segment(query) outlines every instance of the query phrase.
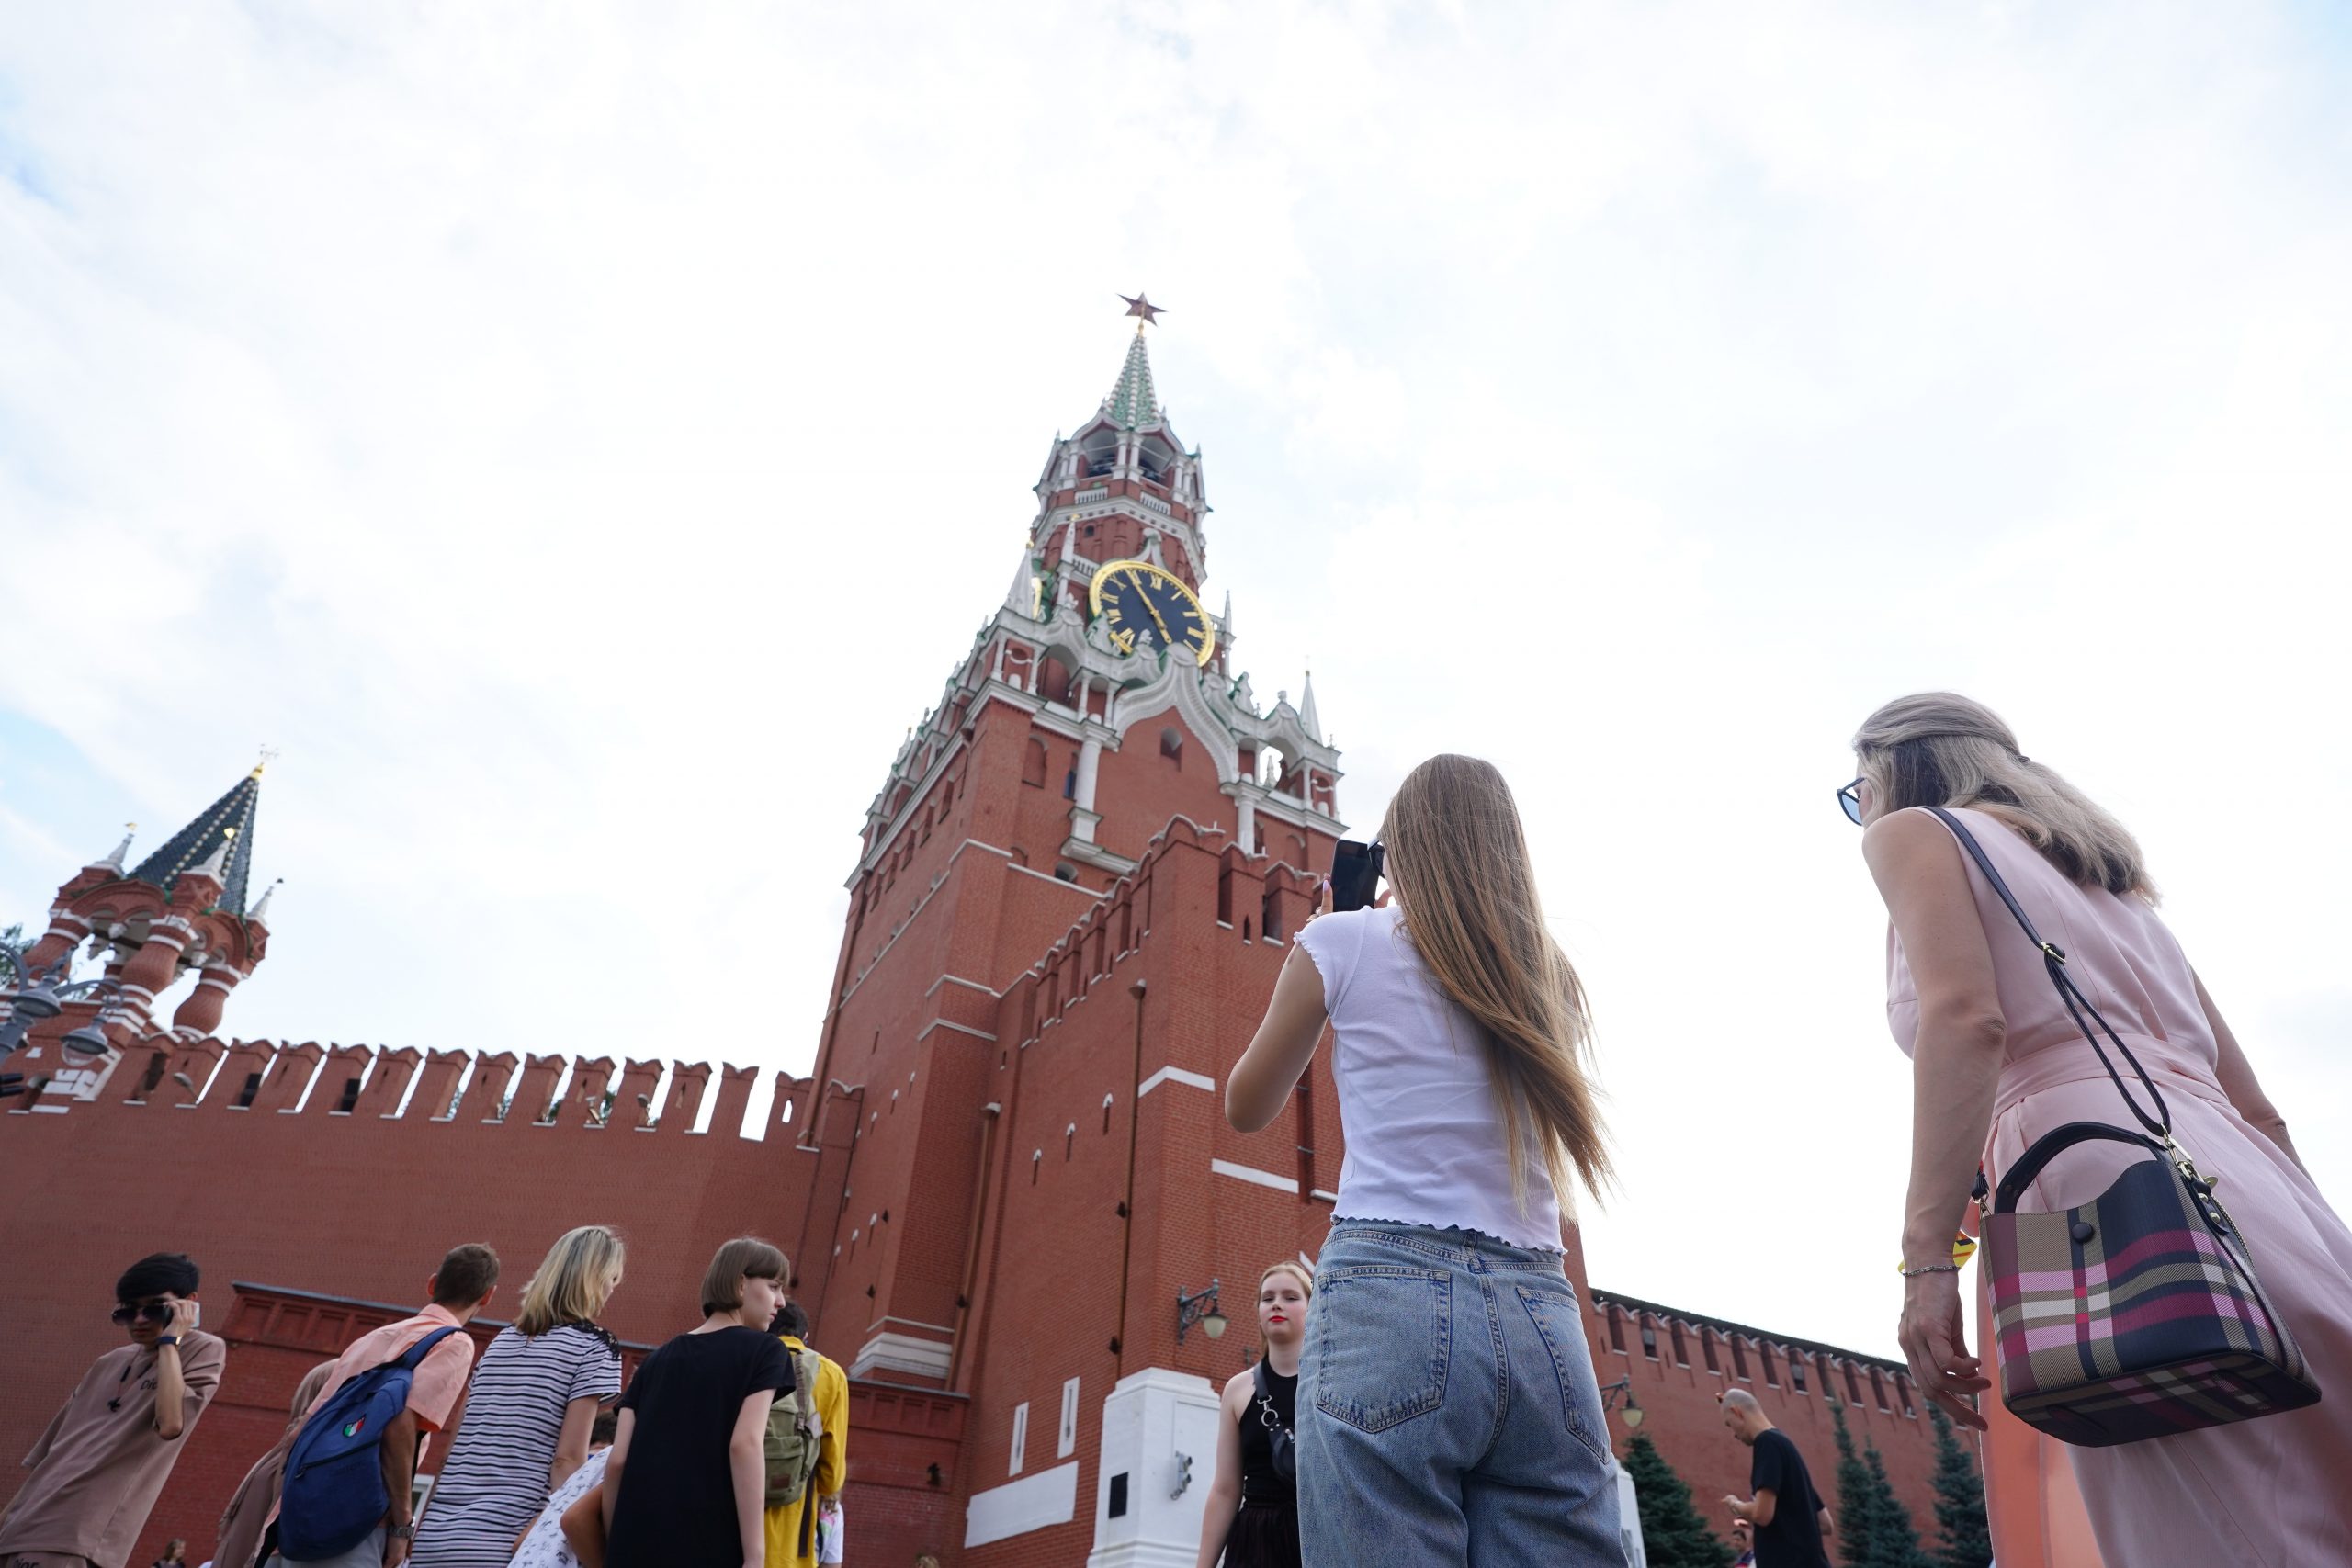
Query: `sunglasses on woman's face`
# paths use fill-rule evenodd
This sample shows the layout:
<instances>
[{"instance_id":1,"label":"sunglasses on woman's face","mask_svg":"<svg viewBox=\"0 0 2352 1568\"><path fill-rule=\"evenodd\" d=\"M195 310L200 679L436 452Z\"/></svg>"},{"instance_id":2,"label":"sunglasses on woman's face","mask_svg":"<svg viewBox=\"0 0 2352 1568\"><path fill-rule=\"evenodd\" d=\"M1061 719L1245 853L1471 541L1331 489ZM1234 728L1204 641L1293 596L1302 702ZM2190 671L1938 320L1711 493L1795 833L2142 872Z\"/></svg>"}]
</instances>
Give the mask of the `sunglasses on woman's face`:
<instances>
[{"instance_id":1,"label":"sunglasses on woman's face","mask_svg":"<svg viewBox=\"0 0 2352 1568\"><path fill-rule=\"evenodd\" d=\"M1837 796L1840 807L1849 819L1857 826L1862 825L1863 815L1860 794L1864 779L1858 777L1850 783L1838 790Z\"/></svg>"},{"instance_id":2,"label":"sunglasses on woman's face","mask_svg":"<svg viewBox=\"0 0 2352 1568\"><path fill-rule=\"evenodd\" d=\"M168 1322L172 1316L173 1305L169 1302L155 1301L135 1304L119 1305L111 1314L111 1321L119 1325L127 1325L135 1321Z\"/></svg>"}]
</instances>

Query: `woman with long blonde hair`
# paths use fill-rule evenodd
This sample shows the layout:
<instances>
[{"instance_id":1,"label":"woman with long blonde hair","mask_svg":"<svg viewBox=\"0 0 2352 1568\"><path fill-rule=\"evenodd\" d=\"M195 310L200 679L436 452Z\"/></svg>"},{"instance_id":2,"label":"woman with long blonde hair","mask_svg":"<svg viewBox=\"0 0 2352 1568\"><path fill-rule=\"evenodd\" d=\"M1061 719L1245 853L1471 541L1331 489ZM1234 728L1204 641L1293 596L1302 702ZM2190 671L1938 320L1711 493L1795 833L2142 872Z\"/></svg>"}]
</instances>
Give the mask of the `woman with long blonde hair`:
<instances>
[{"instance_id":1,"label":"woman with long blonde hair","mask_svg":"<svg viewBox=\"0 0 2352 1568\"><path fill-rule=\"evenodd\" d=\"M1392 800L1380 832L1393 897L1386 905L1318 916L1299 931L1259 1030L1227 1086L1227 1115L1236 1129L1254 1133L1278 1116L1329 1022L1346 1149L1331 1232L1317 1263L1314 1323L1304 1348L1298 1404L1298 1495L1305 1562L1314 1568L1346 1568L1370 1562L1622 1563L1623 1551L1605 1427L1577 1302L1565 1273L1560 1201L1570 1170L1590 1189L1606 1183L1611 1167L1585 1064L1589 1025L1580 982L1545 925L1519 813L1501 773L1478 759L1440 754L1412 770Z\"/></svg>"},{"instance_id":2,"label":"woman with long blonde hair","mask_svg":"<svg viewBox=\"0 0 2352 1568\"><path fill-rule=\"evenodd\" d=\"M1312 1274L1302 1262L1285 1258L1262 1270L1256 1308L1264 1352L1258 1361L1228 1379L1221 1393L1221 1420L1215 1476L1206 1495L1196 1568L1216 1568L1221 1553L1226 1568L1300 1568L1301 1558L1295 1478L1296 1389L1299 1361L1313 1295Z\"/></svg>"},{"instance_id":3,"label":"woman with long blonde hair","mask_svg":"<svg viewBox=\"0 0 2352 1568\"><path fill-rule=\"evenodd\" d=\"M1983 705L1946 692L1891 701L1868 718L1853 740L1860 776L1838 792L1890 915L1888 1010L1894 1035L1914 1064L1913 1152L1901 1240L1905 1292L1898 1335L1918 1386L1964 1427L1987 1427L1984 1464L1996 1559L2006 1568L2227 1562L2258 1568L2352 1562L2352 1514L2343 1496L2352 1468L2352 1234L2312 1183L2275 1105L2155 907L2155 890L2138 843L2116 818L2046 764L2026 757L2010 728ZM2047 1133L2076 1122L2133 1125L2117 1091L2124 1082L2161 1115L2202 1171L2220 1173L2219 1196L2250 1250L2265 1292L2300 1346L2324 1397L2313 1406L2107 1447L2063 1447L1985 1397L1997 1358L1982 1293L1978 1354L1967 1347L1953 1245L1980 1166L1996 1182ZM2018 919L1934 807L1963 824L2037 931L2063 950L2064 969L2143 1074L2111 1079ZM2102 1139L2068 1147L2024 1189L2018 1208L2039 1214L2094 1201L2146 1151ZM2162 1321L2172 1303L2143 1290L2120 1305L2144 1322ZM2111 1358L2115 1337L2086 1341Z\"/></svg>"},{"instance_id":4,"label":"woman with long blonde hair","mask_svg":"<svg viewBox=\"0 0 2352 1568\"><path fill-rule=\"evenodd\" d=\"M410 1560L420 1568L503 1568L550 1495L586 1459L597 1410L621 1392L618 1343L595 1322L622 1280L626 1247L611 1228L589 1224L568 1232L556 1242L525 1289L515 1322L500 1332L481 1357L451 1447L421 1518Z\"/></svg>"}]
</instances>

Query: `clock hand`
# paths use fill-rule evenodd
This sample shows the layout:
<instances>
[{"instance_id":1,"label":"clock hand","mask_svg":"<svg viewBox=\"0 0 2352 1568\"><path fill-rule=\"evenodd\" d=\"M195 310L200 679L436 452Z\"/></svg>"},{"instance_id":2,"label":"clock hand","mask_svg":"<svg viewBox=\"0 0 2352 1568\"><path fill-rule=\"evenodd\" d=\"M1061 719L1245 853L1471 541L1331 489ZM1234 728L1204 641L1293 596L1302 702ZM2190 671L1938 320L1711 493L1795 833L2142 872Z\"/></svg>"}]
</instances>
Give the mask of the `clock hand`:
<instances>
[{"instance_id":1,"label":"clock hand","mask_svg":"<svg viewBox=\"0 0 2352 1568\"><path fill-rule=\"evenodd\" d=\"M1160 614L1135 572L1131 570L1126 574L1131 584L1136 588L1138 594L1162 635L1164 646L1173 647L1175 640Z\"/></svg>"}]
</instances>

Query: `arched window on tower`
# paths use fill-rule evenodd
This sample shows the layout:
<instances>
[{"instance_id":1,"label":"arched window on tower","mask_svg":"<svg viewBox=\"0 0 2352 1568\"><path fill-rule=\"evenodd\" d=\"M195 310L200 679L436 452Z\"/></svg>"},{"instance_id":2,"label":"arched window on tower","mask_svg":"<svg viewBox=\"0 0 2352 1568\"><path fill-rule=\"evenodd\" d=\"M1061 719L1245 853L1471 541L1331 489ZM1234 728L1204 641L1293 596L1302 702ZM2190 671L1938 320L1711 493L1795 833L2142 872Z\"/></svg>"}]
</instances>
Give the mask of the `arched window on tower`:
<instances>
[{"instance_id":1,"label":"arched window on tower","mask_svg":"<svg viewBox=\"0 0 2352 1568\"><path fill-rule=\"evenodd\" d=\"M1040 739L1033 737L1026 743L1023 778L1023 783L1027 786L1042 788L1046 784L1048 763L1046 747Z\"/></svg>"},{"instance_id":2,"label":"arched window on tower","mask_svg":"<svg viewBox=\"0 0 2352 1568\"><path fill-rule=\"evenodd\" d=\"M1163 728L1160 733L1159 752L1161 757L1170 761L1181 771L1183 748L1183 736L1182 730L1172 726Z\"/></svg>"}]
</instances>

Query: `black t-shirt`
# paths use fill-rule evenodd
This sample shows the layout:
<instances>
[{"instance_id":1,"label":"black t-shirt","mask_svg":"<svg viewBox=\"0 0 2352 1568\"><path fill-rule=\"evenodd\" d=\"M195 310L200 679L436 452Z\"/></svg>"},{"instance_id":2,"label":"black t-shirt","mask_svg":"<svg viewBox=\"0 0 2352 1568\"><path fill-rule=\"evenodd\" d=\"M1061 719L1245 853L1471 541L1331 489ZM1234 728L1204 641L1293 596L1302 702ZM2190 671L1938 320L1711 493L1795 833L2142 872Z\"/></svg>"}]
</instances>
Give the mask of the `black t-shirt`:
<instances>
[{"instance_id":1,"label":"black t-shirt","mask_svg":"<svg viewBox=\"0 0 2352 1568\"><path fill-rule=\"evenodd\" d=\"M1284 1377L1261 1361L1263 1386L1253 1377L1250 1404L1240 1419L1241 1477L1245 1503L1286 1504L1295 1502L1295 1480L1283 1478L1274 1469L1271 1431L1265 1422L1265 1406L1269 1391L1277 1424L1286 1431L1295 1432L1296 1373Z\"/></svg>"},{"instance_id":2,"label":"black t-shirt","mask_svg":"<svg viewBox=\"0 0 2352 1568\"><path fill-rule=\"evenodd\" d=\"M1771 1522L1755 1529L1755 1562L1758 1568L1829 1568L1816 1517L1822 1505L1801 1454L1793 1442L1776 1427L1761 1432L1752 1447L1750 1495L1770 1489L1777 1499Z\"/></svg>"},{"instance_id":3,"label":"black t-shirt","mask_svg":"<svg viewBox=\"0 0 2352 1568\"><path fill-rule=\"evenodd\" d=\"M635 1415L605 1557L609 1568L741 1568L742 1558L729 1448L743 1401L760 1389L783 1393L797 1386L790 1355L777 1338L747 1327L732 1326L712 1332L680 1334L646 1358L618 1404Z\"/></svg>"}]
</instances>

